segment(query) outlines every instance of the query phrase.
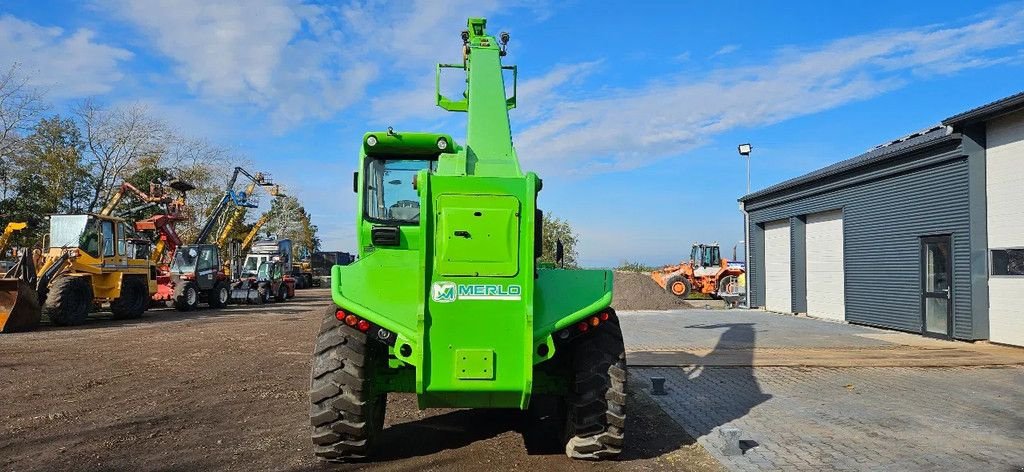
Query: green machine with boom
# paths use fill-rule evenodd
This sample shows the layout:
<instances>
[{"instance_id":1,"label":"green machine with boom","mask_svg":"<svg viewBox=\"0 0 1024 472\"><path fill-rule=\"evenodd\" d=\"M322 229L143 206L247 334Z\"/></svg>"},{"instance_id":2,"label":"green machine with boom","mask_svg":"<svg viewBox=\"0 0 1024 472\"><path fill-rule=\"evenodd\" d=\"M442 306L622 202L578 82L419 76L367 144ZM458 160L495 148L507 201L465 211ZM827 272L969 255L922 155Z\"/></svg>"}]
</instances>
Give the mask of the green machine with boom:
<instances>
[{"instance_id":1,"label":"green machine with boom","mask_svg":"<svg viewBox=\"0 0 1024 472\"><path fill-rule=\"evenodd\" d=\"M462 34L462 64L438 64L437 104L445 110L468 113L465 146L445 134L386 131L365 133L353 186L358 195L358 261L332 267L332 306L325 315L315 346L310 393L312 433L315 455L327 460L346 461L369 458L382 432L387 392L415 392L420 408L507 408L527 410L546 426L537 430L560 432L550 438L572 458L603 459L619 455L624 439L627 372L620 324L612 307L612 272L605 270L571 270L539 267L543 217L536 204L542 181L534 172L522 173L511 137L508 111L515 107L516 67L501 65L509 38L505 32L498 39L485 33L486 19L471 18ZM462 69L466 75L466 91L460 100L443 97L440 91L441 69ZM504 70L514 79L510 98L506 96Z\"/></svg>"}]
</instances>

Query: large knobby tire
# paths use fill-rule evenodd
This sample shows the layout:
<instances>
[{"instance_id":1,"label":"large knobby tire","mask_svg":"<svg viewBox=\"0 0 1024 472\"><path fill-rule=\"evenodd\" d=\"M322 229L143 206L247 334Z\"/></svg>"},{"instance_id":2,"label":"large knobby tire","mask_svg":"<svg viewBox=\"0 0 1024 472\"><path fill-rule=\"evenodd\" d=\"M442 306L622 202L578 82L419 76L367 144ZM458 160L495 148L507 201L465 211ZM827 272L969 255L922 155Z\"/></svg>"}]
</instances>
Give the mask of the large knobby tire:
<instances>
[{"instance_id":1,"label":"large knobby tire","mask_svg":"<svg viewBox=\"0 0 1024 472\"><path fill-rule=\"evenodd\" d=\"M216 283L212 289L207 292L207 302L210 307L215 308L222 308L228 305L230 297L230 288L226 282L221 281Z\"/></svg>"},{"instance_id":2,"label":"large knobby tire","mask_svg":"<svg viewBox=\"0 0 1024 472\"><path fill-rule=\"evenodd\" d=\"M689 295L692 289L689 280L682 276L677 275L671 277L666 281L666 285L665 287L667 292L681 299L686 299Z\"/></svg>"},{"instance_id":3,"label":"large knobby tire","mask_svg":"<svg viewBox=\"0 0 1024 472\"><path fill-rule=\"evenodd\" d=\"M371 393L371 377L374 371L384 368L387 357L386 347L382 344L368 339L367 335L336 319L336 308L332 305L326 313L318 335L313 355L310 395L310 417L315 455L324 460L342 462L357 461L367 458L372 452L383 429L386 404L386 393Z\"/></svg>"},{"instance_id":4,"label":"large knobby tire","mask_svg":"<svg viewBox=\"0 0 1024 472\"><path fill-rule=\"evenodd\" d=\"M133 319L140 318L149 306L150 298L148 285L143 276L123 276L121 286L120 296L111 303L111 309L114 319Z\"/></svg>"},{"instance_id":5,"label":"large knobby tire","mask_svg":"<svg viewBox=\"0 0 1024 472\"><path fill-rule=\"evenodd\" d=\"M175 308L179 311L189 311L194 309L197 307L199 299L199 293L197 285L193 282L189 281L184 283L176 292L174 303Z\"/></svg>"},{"instance_id":6,"label":"large knobby tire","mask_svg":"<svg viewBox=\"0 0 1024 472\"><path fill-rule=\"evenodd\" d=\"M77 325L84 323L87 317L93 302L93 292L90 278L86 276L65 276L57 277L50 285L44 305L44 311L53 324L62 326Z\"/></svg>"},{"instance_id":7,"label":"large knobby tire","mask_svg":"<svg viewBox=\"0 0 1024 472\"><path fill-rule=\"evenodd\" d=\"M583 335L570 345L572 358L573 382L567 397L566 454L573 459L600 460L614 458L620 454L625 435L627 370L623 338L617 317L613 315L588 335Z\"/></svg>"}]
</instances>

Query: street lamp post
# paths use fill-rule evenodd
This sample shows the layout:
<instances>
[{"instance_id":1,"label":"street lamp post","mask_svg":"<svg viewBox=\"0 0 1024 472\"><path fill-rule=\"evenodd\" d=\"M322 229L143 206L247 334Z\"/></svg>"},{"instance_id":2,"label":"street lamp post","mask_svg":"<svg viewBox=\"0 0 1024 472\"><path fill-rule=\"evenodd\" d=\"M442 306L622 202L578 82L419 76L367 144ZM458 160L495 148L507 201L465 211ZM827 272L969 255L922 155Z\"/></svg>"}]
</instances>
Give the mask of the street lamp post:
<instances>
[{"instance_id":1,"label":"street lamp post","mask_svg":"<svg viewBox=\"0 0 1024 472\"><path fill-rule=\"evenodd\" d=\"M748 143L743 144L739 144L737 148L740 155L746 157L746 194L750 194L750 154L752 150L752 145Z\"/></svg>"},{"instance_id":2,"label":"street lamp post","mask_svg":"<svg viewBox=\"0 0 1024 472\"><path fill-rule=\"evenodd\" d=\"M750 245L749 240L749 215L745 207L745 202L741 202L740 207L743 212L744 218L744 270L748 276L745 277L744 292L745 304L747 309L751 309L750 298L750 281L749 272L750 268L749 249ZM738 153L742 156L746 158L746 195L750 195L750 154L753 146L749 143L745 143L737 146Z\"/></svg>"}]
</instances>

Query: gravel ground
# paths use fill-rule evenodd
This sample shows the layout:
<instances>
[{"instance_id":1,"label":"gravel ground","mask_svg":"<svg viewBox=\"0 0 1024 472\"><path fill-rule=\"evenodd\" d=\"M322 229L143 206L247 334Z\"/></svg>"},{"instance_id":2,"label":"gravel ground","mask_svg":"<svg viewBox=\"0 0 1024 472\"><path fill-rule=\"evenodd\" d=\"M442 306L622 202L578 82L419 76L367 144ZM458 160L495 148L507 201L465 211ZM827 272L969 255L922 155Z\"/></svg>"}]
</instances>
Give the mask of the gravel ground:
<instances>
[{"instance_id":1,"label":"gravel ground","mask_svg":"<svg viewBox=\"0 0 1024 472\"><path fill-rule=\"evenodd\" d=\"M690 303L668 293L654 282L648 273L624 272L616 271L614 275L613 307L618 311L631 310L657 310L686 309L692 307Z\"/></svg>"},{"instance_id":2,"label":"gravel ground","mask_svg":"<svg viewBox=\"0 0 1024 472\"><path fill-rule=\"evenodd\" d=\"M0 389L4 394L0 409L0 470L318 470L326 467L313 458L309 440L307 394L310 353L322 308L329 301L327 289L301 290L297 299L281 304L204 309L185 314L169 310L150 311L143 319L126 322L98 319L76 328L46 328L37 332L0 335ZM523 445L524 415L508 410L417 410L413 395L390 395L381 457L375 463L344 466L340 469L415 470L720 470L718 463L647 397L639 383L631 383L630 436L621 461L598 463L569 461L560 450L529 450Z\"/></svg>"}]
</instances>

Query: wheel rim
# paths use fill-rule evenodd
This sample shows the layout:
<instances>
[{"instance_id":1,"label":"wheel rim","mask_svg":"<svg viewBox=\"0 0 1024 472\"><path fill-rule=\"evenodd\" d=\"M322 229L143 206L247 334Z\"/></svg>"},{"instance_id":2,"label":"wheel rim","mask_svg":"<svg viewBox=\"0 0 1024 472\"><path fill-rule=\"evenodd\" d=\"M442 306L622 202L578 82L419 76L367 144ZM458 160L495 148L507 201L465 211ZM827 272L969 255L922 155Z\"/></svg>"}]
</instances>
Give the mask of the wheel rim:
<instances>
[{"instance_id":1,"label":"wheel rim","mask_svg":"<svg viewBox=\"0 0 1024 472\"><path fill-rule=\"evenodd\" d=\"M195 304L197 300L197 294L195 290L196 289L190 288L186 290L186 298L187 304L191 306Z\"/></svg>"},{"instance_id":2,"label":"wheel rim","mask_svg":"<svg viewBox=\"0 0 1024 472\"><path fill-rule=\"evenodd\" d=\"M671 289L674 295L682 295L685 291L685 285L682 281L677 281L672 284Z\"/></svg>"},{"instance_id":3,"label":"wheel rim","mask_svg":"<svg viewBox=\"0 0 1024 472\"><path fill-rule=\"evenodd\" d=\"M222 287L219 292L218 297L218 299L221 304L225 304L227 302L229 294L227 289Z\"/></svg>"}]
</instances>

